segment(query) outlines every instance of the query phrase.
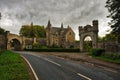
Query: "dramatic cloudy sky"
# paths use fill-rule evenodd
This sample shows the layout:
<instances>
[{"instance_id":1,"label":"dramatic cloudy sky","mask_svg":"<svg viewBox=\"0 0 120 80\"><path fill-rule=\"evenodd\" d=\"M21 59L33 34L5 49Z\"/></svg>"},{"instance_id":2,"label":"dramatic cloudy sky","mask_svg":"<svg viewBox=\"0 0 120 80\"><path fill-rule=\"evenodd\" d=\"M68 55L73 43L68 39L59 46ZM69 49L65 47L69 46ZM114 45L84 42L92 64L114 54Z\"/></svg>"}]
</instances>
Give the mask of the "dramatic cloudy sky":
<instances>
[{"instance_id":1,"label":"dramatic cloudy sky","mask_svg":"<svg viewBox=\"0 0 120 80\"><path fill-rule=\"evenodd\" d=\"M107 32L105 31L111 29L109 28L107 23L108 23L110 19L106 18L107 14L108 15L107 9L104 7L105 5L106 0L0 0L0 12L2 13L2 17L0 21L0 26L5 29L8 30L9 30L13 33L14 33L18 34L20 29L23 24L29 24L32 22L35 24L37 24L46 26L49 19L51 20L52 25L56 27L57 26L59 27L61 24L62 22L64 25L64 27L71 26L74 31L76 34L76 39L78 39L78 26L84 26L88 24L92 24L92 20L98 19L99 21L99 36L104 36Z\"/></svg>"}]
</instances>

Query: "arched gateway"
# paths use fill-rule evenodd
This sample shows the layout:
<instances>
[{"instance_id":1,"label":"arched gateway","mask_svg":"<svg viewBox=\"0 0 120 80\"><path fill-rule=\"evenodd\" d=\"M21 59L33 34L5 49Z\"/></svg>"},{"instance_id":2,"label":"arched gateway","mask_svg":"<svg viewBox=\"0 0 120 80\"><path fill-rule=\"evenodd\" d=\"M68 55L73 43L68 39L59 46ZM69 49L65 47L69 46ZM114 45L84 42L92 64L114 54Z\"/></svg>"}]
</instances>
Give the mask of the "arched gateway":
<instances>
[{"instance_id":1,"label":"arched gateway","mask_svg":"<svg viewBox=\"0 0 120 80\"><path fill-rule=\"evenodd\" d=\"M12 34L8 31L6 31L6 37L7 41L6 39L7 43L7 47L6 45L7 50L12 50L10 49L14 48L14 50L22 50L25 46L24 42L25 44L24 39L24 38L25 37L14 34Z\"/></svg>"},{"instance_id":2,"label":"arched gateway","mask_svg":"<svg viewBox=\"0 0 120 80\"><path fill-rule=\"evenodd\" d=\"M93 48L97 48L98 46L98 20L94 20L92 23L92 27L91 25L87 25L83 27L81 26L79 26L79 30L80 44L80 51L84 51L84 40L86 36L90 36L93 42L92 43Z\"/></svg>"}]
</instances>

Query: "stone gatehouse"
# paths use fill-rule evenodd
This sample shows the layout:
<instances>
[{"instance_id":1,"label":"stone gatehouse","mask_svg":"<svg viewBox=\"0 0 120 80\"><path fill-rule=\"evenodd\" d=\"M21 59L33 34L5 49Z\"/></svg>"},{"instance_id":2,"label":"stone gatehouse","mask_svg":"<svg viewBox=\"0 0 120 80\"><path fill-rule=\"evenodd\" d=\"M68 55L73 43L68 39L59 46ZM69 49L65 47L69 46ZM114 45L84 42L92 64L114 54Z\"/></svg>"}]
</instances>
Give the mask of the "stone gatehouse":
<instances>
[{"instance_id":1,"label":"stone gatehouse","mask_svg":"<svg viewBox=\"0 0 120 80\"><path fill-rule=\"evenodd\" d=\"M80 44L80 50L83 51L84 51L84 41L87 36L91 37L92 41L92 44L93 48L97 48L98 46L98 30L99 32L98 27L98 20L93 20L92 23L92 25L87 25L83 27L84 26L79 26L79 30Z\"/></svg>"}]
</instances>

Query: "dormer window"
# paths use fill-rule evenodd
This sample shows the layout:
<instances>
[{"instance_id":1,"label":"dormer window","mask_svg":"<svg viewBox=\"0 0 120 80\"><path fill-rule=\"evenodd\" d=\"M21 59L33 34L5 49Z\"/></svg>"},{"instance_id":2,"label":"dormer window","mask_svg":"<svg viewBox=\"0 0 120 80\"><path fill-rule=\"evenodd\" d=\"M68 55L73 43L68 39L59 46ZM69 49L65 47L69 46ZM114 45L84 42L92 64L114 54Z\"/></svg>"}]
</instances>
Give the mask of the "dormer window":
<instances>
[{"instance_id":1,"label":"dormer window","mask_svg":"<svg viewBox=\"0 0 120 80\"><path fill-rule=\"evenodd\" d=\"M71 35L71 32L68 34Z\"/></svg>"}]
</instances>

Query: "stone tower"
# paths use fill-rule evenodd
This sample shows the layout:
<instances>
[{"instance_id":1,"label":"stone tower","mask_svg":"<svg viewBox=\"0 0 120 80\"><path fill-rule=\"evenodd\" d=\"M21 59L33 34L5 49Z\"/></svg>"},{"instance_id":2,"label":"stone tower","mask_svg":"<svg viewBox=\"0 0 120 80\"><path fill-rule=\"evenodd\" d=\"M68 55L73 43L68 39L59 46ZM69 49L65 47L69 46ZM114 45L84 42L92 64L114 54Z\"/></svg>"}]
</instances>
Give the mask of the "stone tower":
<instances>
[{"instance_id":1,"label":"stone tower","mask_svg":"<svg viewBox=\"0 0 120 80\"><path fill-rule=\"evenodd\" d=\"M52 26L50 22L50 21L49 19L46 29L46 45L48 46L52 46L52 34L51 36L52 32Z\"/></svg>"},{"instance_id":2,"label":"stone tower","mask_svg":"<svg viewBox=\"0 0 120 80\"><path fill-rule=\"evenodd\" d=\"M92 27L91 25L87 25L83 27L81 26L80 25L79 30L80 44L80 51L84 51L84 47L83 49L84 45L84 40L86 36L90 36L93 42L92 43L93 48L97 48L98 46L98 20L93 20L92 23Z\"/></svg>"}]
</instances>

